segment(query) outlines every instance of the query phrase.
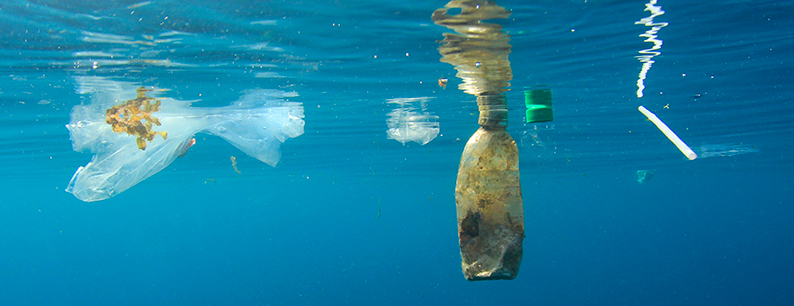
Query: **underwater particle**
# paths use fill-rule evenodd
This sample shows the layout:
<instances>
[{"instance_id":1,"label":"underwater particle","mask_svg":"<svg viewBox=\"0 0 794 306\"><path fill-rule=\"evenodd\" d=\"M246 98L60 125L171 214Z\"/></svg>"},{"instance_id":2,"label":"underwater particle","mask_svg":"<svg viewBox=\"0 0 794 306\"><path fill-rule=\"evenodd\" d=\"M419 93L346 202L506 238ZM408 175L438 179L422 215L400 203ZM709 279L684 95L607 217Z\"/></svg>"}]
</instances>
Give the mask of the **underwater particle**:
<instances>
[{"instance_id":1,"label":"underwater particle","mask_svg":"<svg viewBox=\"0 0 794 306\"><path fill-rule=\"evenodd\" d=\"M241 174L241 172L237 169L236 164L236 157L232 156L230 156L230 158L232 165L233 169L239 174Z\"/></svg>"},{"instance_id":2,"label":"underwater particle","mask_svg":"<svg viewBox=\"0 0 794 306\"><path fill-rule=\"evenodd\" d=\"M446 87L449 81L449 79L445 77L443 77L438 79L438 84L442 89L446 89Z\"/></svg>"}]
</instances>

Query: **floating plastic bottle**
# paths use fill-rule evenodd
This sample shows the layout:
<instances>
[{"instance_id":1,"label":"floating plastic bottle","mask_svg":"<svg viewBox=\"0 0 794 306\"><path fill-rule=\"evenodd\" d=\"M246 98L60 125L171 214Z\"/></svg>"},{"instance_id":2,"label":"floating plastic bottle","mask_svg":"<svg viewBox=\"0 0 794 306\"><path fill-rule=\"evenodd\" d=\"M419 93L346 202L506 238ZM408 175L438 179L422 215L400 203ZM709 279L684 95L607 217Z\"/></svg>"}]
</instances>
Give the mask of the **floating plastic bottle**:
<instances>
[{"instance_id":1,"label":"floating plastic bottle","mask_svg":"<svg viewBox=\"0 0 794 306\"><path fill-rule=\"evenodd\" d=\"M518 151L515 142L506 130L508 107L505 93L512 77L508 56L510 52L509 36L503 33L501 25L481 22L484 20L509 17L510 11L489 1L453 0L433 13L434 23L453 29L457 33L445 33L438 51L442 54L441 62L453 64L457 72L456 76L462 79L460 89L476 97L479 111L478 123L481 127L469 138L462 155L456 185L456 201L459 239L463 274L467 280L484 280L513 279L517 276L523 254L524 222L522 193L520 183ZM459 13L448 14L448 9L460 9Z\"/></svg>"},{"instance_id":2,"label":"floating plastic bottle","mask_svg":"<svg viewBox=\"0 0 794 306\"><path fill-rule=\"evenodd\" d=\"M456 198L459 238L464 276L469 280L513 279L517 276L523 254L524 222L523 204L518 163L518 150L515 142L503 127L482 126L469 140L463 151L456 184Z\"/></svg>"}]
</instances>

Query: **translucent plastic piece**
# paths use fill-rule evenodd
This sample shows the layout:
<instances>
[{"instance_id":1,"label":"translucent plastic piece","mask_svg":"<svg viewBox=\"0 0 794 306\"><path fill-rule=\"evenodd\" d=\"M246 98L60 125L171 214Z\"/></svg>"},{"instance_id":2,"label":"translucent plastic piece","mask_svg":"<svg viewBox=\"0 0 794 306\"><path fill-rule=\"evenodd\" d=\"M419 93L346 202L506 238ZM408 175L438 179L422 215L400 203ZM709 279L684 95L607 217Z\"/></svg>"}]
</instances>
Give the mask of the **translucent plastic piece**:
<instances>
[{"instance_id":1,"label":"translucent plastic piece","mask_svg":"<svg viewBox=\"0 0 794 306\"><path fill-rule=\"evenodd\" d=\"M279 91L251 90L230 106L215 108L190 108L190 101L181 101L168 98L156 98L160 104L159 111L149 114L161 123L150 127L160 133L167 133L167 137L155 136L141 148L134 135L116 132L106 120L107 110L120 103L134 98L136 88L131 84L109 81L99 78L82 79L80 92L93 93L91 104L75 106L72 111L70 124L66 126L69 130L75 151L95 153L90 163L77 169L66 190L85 202L102 200L115 196L163 169L184 153L193 142L192 137L199 132L205 132L222 137L247 154L272 166L276 165L280 158L279 145L289 138L296 137L304 133L303 108L300 103L283 101L282 97L296 95ZM107 91L101 91L102 85L109 85Z\"/></svg>"},{"instance_id":2,"label":"translucent plastic piece","mask_svg":"<svg viewBox=\"0 0 794 306\"><path fill-rule=\"evenodd\" d=\"M698 158L719 157L726 157L759 152L759 149L755 145L737 144L703 144L700 148L701 153Z\"/></svg>"},{"instance_id":3,"label":"translucent plastic piece","mask_svg":"<svg viewBox=\"0 0 794 306\"><path fill-rule=\"evenodd\" d=\"M388 114L387 124L388 128L387 133L387 138L399 141L404 144L411 141L424 145L436 138L440 131L439 126L438 117L426 111L426 103L429 97L422 97L420 98L399 98L387 100L389 104L395 104L398 106Z\"/></svg>"},{"instance_id":4,"label":"translucent plastic piece","mask_svg":"<svg viewBox=\"0 0 794 306\"><path fill-rule=\"evenodd\" d=\"M656 172L655 170L637 170L637 180L640 184L645 182L649 180L653 177Z\"/></svg>"}]
</instances>

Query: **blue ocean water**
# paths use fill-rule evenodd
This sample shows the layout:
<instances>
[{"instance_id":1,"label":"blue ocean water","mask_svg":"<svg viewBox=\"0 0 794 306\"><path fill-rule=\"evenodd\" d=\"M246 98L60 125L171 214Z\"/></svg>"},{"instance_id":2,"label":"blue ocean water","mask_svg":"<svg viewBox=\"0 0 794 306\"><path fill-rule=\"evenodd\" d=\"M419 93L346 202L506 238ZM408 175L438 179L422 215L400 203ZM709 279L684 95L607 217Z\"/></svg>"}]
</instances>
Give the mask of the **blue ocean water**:
<instances>
[{"instance_id":1,"label":"blue ocean water","mask_svg":"<svg viewBox=\"0 0 794 306\"><path fill-rule=\"evenodd\" d=\"M509 130L518 144L525 215L524 257L518 278L509 281L467 282L461 273L454 198L455 179L464 143L478 127L475 98L461 91L454 66L440 62L439 41L451 30L434 24L430 14L448 3L421 1L27 1L7 0L0 4L0 168L0 305L506 305L794 305L794 212L792 187L794 114L793 58L794 2L737 0L709 3L694 1L498 1L513 13L508 19L496 20L512 38ZM165 169L111 199L86 204L64 190L75 171L91 161L91 153L74 152L67 128L73 106L92 103L85 79L103 80L91 90L112 92L119 83L159 88L158 97L192 101L196 107L223 107L254 89L270 89L297 94L289 100L304 103L305 134L284 142L280 164L273 168L247 155L217 136L196 134L197 144ZM426 145L389 139L389 115L406 97L422 103L414 108L437 118L439 134ZM524 123L524 90L541 87L553 90L554 122ZM636 108L642 105L655 113L700 156L691 162ZM643 64L637 56L654 55L645 76L643 97L636 95ZM655 170L653 177L640 184L637 170ZM659 48L642 36L655 27ZM638 22L654 15L648 6L661 8L650 22ZM439 87L439 78L449 78L447 88Z\"/></svg>"}]
</instances>

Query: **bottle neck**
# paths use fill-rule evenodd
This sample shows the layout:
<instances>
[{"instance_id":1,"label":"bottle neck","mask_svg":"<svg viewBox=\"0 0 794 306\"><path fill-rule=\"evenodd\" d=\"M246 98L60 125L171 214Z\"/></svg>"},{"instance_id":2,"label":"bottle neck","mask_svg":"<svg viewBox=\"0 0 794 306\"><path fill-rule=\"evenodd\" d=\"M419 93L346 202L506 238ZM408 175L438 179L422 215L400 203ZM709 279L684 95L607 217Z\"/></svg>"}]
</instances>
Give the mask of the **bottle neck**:
<instances>
[{"instance_id":1,"label":"bottle neck","mask_svg":"<svg viewBox=\"0 0 794 306\"><path fill-rule=\"evenodd\" d=\"M507 116L508 115L506 94L502 93L497 93L493 94L489 93L483 93L477 96L477 100L479 111L479 118L478 123L483 127L489 129L505 129L507 126Z\"/></svg>"}]
</instances>

